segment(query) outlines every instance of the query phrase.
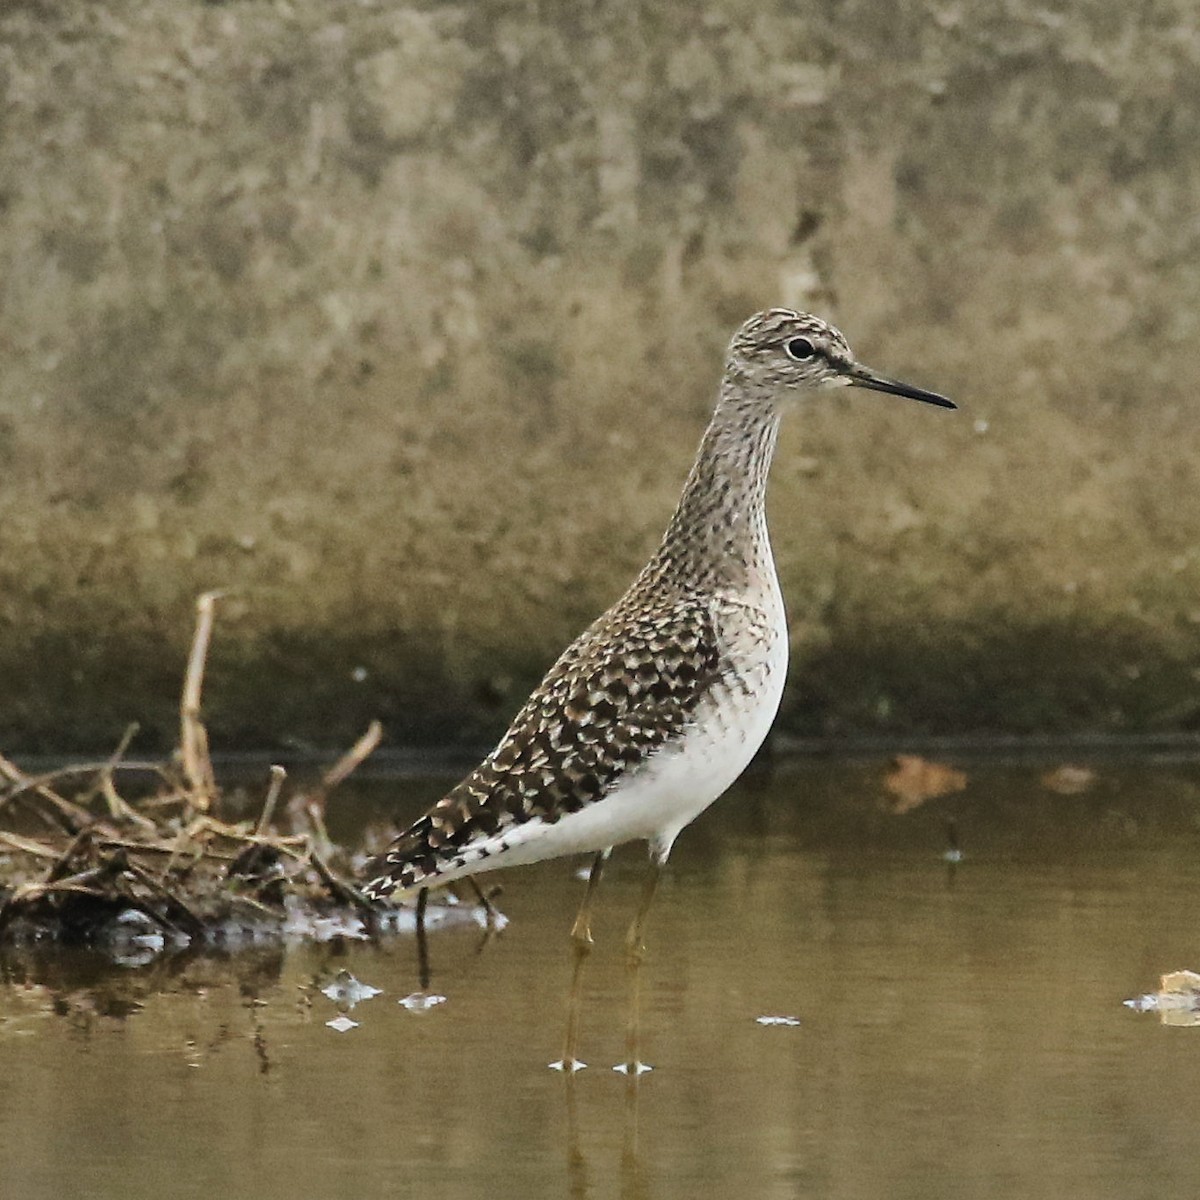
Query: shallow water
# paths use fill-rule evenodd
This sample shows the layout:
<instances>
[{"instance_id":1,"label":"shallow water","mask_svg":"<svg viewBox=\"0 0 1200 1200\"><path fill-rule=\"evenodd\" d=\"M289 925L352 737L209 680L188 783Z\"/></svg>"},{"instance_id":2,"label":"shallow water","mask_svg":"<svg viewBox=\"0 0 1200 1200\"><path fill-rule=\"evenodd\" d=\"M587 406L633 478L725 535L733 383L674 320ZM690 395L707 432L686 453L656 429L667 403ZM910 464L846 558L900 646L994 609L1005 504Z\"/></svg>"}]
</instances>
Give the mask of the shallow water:
<instances>
[{"instance_id":1,"label":"shallow water","mask_svg":"<svg viewBox=\"0 0 1200 1200\"><path fill-rule=\"evenodd\" d=\"M448 999L424 1012L397 1004L417 988L413 941L260 948L223 960L182 956L141 967L113 967L97 957L49 950L0 957L0 1139L4 1196L465 1197L1036 1197L1114 1199L1193 1195L1200 1145L1194 1083L1200 1033L1124 1009L1122 999L1154 989L1162 972L1200 965L1200 768L1102 767L1091 791L1067 798L1044 789L1037 768L973 768L967 792L895 817L884 810L880 766L796 766L744 783L681 837L651 919L644 999L644 1056L656 1069L635 1083L610 1070L622 1057L625 985L620 939L640 888L641 851L618 851L601 891L587 981L582 1053L591 1066L570 1080L546 1068L560 1051L569 923L583 886L566 862L496 874L510 926L486 945L468 924L433 936L433 990ZM343 832L375 812L414 813L441 785L422 781L375 786L341 802ZM383 991L346 1014L359 1025L337 1033L338 1006L319 990L342 968ZM964 861L945 862L947 817L956 820Z\"/></svg>"}]
</instances>

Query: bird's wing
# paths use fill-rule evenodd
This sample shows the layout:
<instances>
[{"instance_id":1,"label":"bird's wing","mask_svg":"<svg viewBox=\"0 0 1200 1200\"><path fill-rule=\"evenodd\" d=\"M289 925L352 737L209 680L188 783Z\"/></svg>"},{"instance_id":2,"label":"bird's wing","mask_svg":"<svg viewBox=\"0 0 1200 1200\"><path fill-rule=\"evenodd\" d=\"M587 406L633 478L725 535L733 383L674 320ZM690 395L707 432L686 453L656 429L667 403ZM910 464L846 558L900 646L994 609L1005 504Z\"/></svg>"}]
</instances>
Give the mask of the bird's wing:
<instances>
[{"instance_id":1,"label":"bird's wing","mask_svg":"<svg viewBox=\"0 0 1200 1200\"><path fill-rule=\"evenodd\" d=\"M686 727L699 702L721 676L722 653L711 607L699 602L679 600L653 611L610 610L565 651L524 705L490 756L406 831L370 866L364 893L375 899L433 880L461 860L472 844L502 837L504 829L536 819L550 824L601 799L620 780Z\"/></svg>"}]
</instances>

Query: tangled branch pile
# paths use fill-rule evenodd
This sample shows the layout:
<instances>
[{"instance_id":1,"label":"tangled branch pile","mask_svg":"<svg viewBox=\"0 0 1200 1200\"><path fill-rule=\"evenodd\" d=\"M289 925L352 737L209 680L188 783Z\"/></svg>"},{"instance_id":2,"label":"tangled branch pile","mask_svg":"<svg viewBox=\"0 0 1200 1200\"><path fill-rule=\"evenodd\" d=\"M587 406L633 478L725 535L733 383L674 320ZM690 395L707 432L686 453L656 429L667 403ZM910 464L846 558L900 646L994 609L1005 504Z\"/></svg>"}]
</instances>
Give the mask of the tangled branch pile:
<instances>
[{"instance_id":1,"label":"tangled branch pile","mask_svg":"<svg viewBox=\"0 0 1200 1200\"><path fill-rule=\"evenodd\" d=\"M6 851L6 882L0 885L0 943L26 943L50 938L103 945L114 953L151 956L170 944L237 942L292 933L321 938L343 934L355 935L403 920L400 910L377 911L348 879L349 857L328 838L323 817L328 796L376 748L382 732L377 721L308 791L295 790L281 806L287 773L275 765L257 820L223 821L222 794L216 783L201 715L201 689L218 593L205 593L198 599L196 627L182 693L179 748L168 764L132 763L124 757L137 728L131 726L110 758L32 778L0 756L0 851ZM118 777L145 793L129 800L118 787Z\"/></svg>"}]
</instances>

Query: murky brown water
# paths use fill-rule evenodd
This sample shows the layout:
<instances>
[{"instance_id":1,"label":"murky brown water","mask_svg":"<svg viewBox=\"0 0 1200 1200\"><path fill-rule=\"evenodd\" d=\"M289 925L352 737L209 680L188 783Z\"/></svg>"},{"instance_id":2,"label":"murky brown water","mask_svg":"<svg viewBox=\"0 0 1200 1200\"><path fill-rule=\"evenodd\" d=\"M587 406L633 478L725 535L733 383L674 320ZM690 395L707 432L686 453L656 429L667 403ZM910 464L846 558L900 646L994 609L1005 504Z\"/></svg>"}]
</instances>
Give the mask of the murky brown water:
<instances>
[{"instance_id":1,"label":"murky brown water","mask_svg":"<svg viewBox=\"0 0 1200 1200\"><path fill-rule=\"evenodd\" d=\"M226 960L186 959L121 969L86 956L4 956L0 1004L2 1195L18 1197L514 1197L953 1197L1156 1198L1194 1194L1200 1143L1194 1096L1200 1029L1170 1028L1120 1005L1175 967L1200 967L1200 769L1102 768L1094 790L1069 799L1041 789L1036 769L975 769L968 792L896 818L881 811L877 768L807 766L742 786L682 837L652 920L644 1021L646 1058L657 1068L635 1085L609 1069L621 1058L624 992L620 937L640 883L640 852L619 853L604 884L587 989L583 1055L592 1065L570 1082L545 1067L558 1054L568 962L566 932L582 886L565 862L501 874L510 928L481 950L476 929L451 929L433 938L434 986L448 1001L421 1014L396 1003L416 988L412 941L256 950ZM353 1009L360 1026L340 1034L325 1024L338 1010L317 988L343 966L384 993ZM439 785L406 783L362 795L362 813L385 804L414 811ZM943 860L946 815L956 816L965 860L952 870ZM795 1017L799 1025L760 1025L760 1016Z\"/></svg>"}]
</instances>

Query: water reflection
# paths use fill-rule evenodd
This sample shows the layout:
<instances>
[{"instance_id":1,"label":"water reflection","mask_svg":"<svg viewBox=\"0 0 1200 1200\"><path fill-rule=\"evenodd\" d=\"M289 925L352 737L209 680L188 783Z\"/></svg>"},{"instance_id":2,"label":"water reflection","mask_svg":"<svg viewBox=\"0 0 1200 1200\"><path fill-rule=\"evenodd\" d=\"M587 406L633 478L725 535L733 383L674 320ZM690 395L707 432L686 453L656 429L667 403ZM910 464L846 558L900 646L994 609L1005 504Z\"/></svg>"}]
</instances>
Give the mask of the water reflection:
<instances>
[{"instance_id":1,"label":"water reflection","mask_svg":"<svg viewBox=\"0 0 1200 1200\"><path fill-rule=\"evenodd\" d=\"M430 931L434 1007L405 1006L421 985L413 937L252 947L219 957L184 951L132 968L39 945L0 954L0 1138L5 1146L5 1185L15 1195L331 1196L532 1197L924 1196L1128 1198L1153 1177L1157 1195L1188 1194L1200 1138L1189 1104L1168 1085L1199 1036L1126 1010L1123 999L1153 989L1164 970L1198 966L1192 900L1200 883L1200 789L1195 772L1105 771L1083 795L1048 794L1035 771L972 772L967 791L894 815L881 800L878 767L788 771L726 800L682 838L649 924L642 1035L654 1073L622 1076L627 988L622 933L639 900L641 852L613 858L584 989L581 1056L593 1065L576 1075L545 1070L560 1048L571 959L563 924L582 894L571 864L549 864L505 876L508 927L481 947L479 927L463 923ZM949 819L957 823L961 862L946 860ZM433 784L402 799L415 811L437 788ZM364 810L397 802L392 792L363 798ZM345 1015L358 1024L342 1033L328 1024Z\"/></svg>"},{"instance_id":2,"label":"water reflection","mask_svg":"<svg viewBox=\"0 0 1200 1200\"><path fill-rule=\"evenodd\" d=\"M1126 1006L1138 1012L1156 1012L1163 1024L1182 1027L1200 1026L1200 975L1190 970L1180 970L1163 974L1157 991L1140 995L1124 1002Z\"/></svg>"},{"instance_id":3,"label":"water reflection","mask_svg":"<svg viewBox=\"0 0 1200 1200\"><path fill-rule=\"evenodd\" d=\"M624 1200L649 1200L652 1195L639 1151L639 1114L642 1079L637 1073L626 1073L621 1099L622 1127L618 1177L620 1197ZM590 1169L581 1131L580 1112L580 1084L576 1073L564 1073L567 1195L573 1200L583 1200L594 1195L592 1180L594 1172Z\"/></svg>"}]
</instances>

